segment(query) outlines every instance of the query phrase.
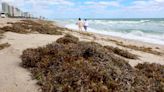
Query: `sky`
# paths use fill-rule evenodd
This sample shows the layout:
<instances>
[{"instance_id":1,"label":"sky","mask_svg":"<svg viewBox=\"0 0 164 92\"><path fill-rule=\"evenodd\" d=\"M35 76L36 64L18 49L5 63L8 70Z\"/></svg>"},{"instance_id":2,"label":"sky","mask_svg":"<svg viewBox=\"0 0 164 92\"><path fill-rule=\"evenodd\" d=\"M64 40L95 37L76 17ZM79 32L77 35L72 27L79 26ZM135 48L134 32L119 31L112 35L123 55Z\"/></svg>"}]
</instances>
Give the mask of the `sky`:
<instances>
[{"instance_id":1,"label":"sky","mask_svg":"<svg viewBox=\"0 0 164 92\"><path fill-rule=\"evenodd\" d=\"M24 11L31 12L33 15L38 16L43 16L50 19L61 18L79 18L77 17L86 18L164 18L164 0L0 0L0 2L8 2L8 3L17 7Z\"/></svg>"}]
</instances>

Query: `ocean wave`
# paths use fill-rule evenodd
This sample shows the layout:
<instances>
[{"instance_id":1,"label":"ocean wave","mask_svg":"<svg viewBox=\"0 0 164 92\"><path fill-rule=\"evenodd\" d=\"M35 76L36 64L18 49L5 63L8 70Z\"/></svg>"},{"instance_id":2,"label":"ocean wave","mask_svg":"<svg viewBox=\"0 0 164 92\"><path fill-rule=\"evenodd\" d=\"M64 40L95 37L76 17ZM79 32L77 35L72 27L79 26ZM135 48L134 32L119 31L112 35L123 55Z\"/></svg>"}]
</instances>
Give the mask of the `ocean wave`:
<instances>
[{"instance_id":1,"label":"ocean wave","mask_svg":"<svg viewBox=\"0 0 164 92\"><path fill-rule=\"evenodd\" d=\"M150 20L140 20L140 23L150 22Z\"/></svg>"},{"instance_id":2,"label":"ocean wave","mask_svg":"<svg viewBox=\"0 0 164 92\"><path fill-rule=\"evenodd\" d=\"M90 20L89 23L94 24L108 25L111 24L136 24L145 23L149 23L150 21L151 20L147 20L133 21L121 21L107 20L108 21L102 20Z\"/></svg>"},{"instance_id":3,"label":"ocean wave","mask_svg":"<svg viewBox=\"0 0 164 92\"><path fill-rule=\"evenodd\" d=\"M127 34L130 34L138 36L144 36L145 35L144 32L143 32L139 30L133 30Z\"/></svg>"},{"instance_id":4,"label":"ocean wave","mask_svg":"<svg viewBox=\"0 0 164 92\"><path fill-rule=\"evenodd\" d=\"M105 30L97 30L93 28L88 28L89 33L90 32L97 33L101 34L114 36L118 37L122 37L123 38L137 40L150 43L159 44L164 45L164 34L154 35L155 34L150 34L146 33L141 30L134 30L130 31L127 33L120 32L113 30L107 30L109 31ZM73 24L68 24L70 25L66 25L65 27L76 30L78 30L78 29L77 25Z\"/></svg>"}]
</instances>

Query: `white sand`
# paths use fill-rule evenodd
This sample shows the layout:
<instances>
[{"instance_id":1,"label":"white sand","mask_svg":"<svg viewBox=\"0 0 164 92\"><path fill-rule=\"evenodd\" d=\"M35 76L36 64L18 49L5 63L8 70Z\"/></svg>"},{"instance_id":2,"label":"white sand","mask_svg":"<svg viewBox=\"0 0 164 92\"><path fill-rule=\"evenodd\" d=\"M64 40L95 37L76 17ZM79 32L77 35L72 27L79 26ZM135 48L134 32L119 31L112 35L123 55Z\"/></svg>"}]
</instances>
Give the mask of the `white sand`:
<instances>
[{"instance_id":1,"label":"white sand","mask_svg":"<svg viewBox=\"0 0 164 92\"><path fill-rule=\"evenodd\" d=\"M4 38L0 40L0 43L5 43L7 42L12 45L11 46L0 51L0 92L37 92L41 91L38 89L40 89L36 84L36 80L33 80L32 81L30 72L26 69L22 68L20 65L21 61L20 57L22 53L22 51L28 48L35 48L39 46L43 46L49 43L50 43L63 36L58 36L39 34L21 34L9 32L8 32L4 34ZM164 46L162 46L151 44L144 43L136 41L123 39L114 37L101 35L97 34L93 34L93 36L90 36L82 35L76 32L72 32L66 31L66 33L69 33L74 35L80 38L80 40L87 41L94 41L104 45L116 46L127 50L139 56L139 59L137 60L132 60L128 59L130 64L133 66L134 66L139 63L147 62L154 63L159 63L164 65L164 56L159 56L148 53L137 51L130 49L118 46L114 43L110 41L102 40L105 39L112 39L121 41L126 43L127 44L134 44L138 46L152 47L154 50L156 46L160 48L159 51L164 52ZM7 24L4 23L11 22L15 22L19 20L15 19L10 19L6 20L4 19L0 19L0 23L1 27Z\"/></svg>"},{"instance_id":2,"label":"white sand","mask_svg":"<svg viewBox=\"0 0 164 92\"><path fill-rule=\"evenodd\" d=\"M0 51L0 92L38 92L39 87L36 85L36 81L31 79L31 75L29 71L28 70L21 67L20 65L21 61L20 57L22 53L22 51L28 48L38 47L39 46L43 46L54 41L61 36L57 37L48 35L36 34L27 34L29 35L20 34L9 32L8 32L3 35L5 36L3 40L1 40L1 43L9 42L8 43L12 45L8 48L4 49Z\"/></svg>"}]
</instances>

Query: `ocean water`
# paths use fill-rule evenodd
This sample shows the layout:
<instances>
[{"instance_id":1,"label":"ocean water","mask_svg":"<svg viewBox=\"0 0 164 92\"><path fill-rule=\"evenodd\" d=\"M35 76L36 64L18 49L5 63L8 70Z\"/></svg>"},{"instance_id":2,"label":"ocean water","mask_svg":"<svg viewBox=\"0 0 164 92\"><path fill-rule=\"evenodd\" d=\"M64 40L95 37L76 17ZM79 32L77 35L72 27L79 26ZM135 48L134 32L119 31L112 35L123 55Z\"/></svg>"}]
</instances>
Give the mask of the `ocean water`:
<instances>
[{"instance_id":1,"label":"ocean water","mask_svg":"<svg viewBox=\"0 0 164 92\"><path fill-rule=\"evenodd\" d=\"M98 33L102 34L115 36L124 38L128 39L132 39L141 41L151 43L157 44L164 45L164 19L160 18L155 18L157 19L150 18L152 19L88 19L89 24L89 28L88 31L91 32ZM54 20L68 28L77 30L78 29L77 25L75 25L77 20L75 19L62 19L58 20Z\"/></svg>"}]
</instances>

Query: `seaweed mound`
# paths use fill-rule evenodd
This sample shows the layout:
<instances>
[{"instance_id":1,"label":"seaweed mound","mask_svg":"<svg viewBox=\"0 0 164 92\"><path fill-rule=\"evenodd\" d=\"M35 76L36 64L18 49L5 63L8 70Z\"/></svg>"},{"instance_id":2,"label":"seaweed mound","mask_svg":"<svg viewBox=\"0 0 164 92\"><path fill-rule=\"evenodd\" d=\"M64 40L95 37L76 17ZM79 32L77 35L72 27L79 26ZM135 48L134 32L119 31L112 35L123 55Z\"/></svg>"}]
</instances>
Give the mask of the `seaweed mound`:
<instances>
[{"instance_id":1,"label":"seaweed mound","mask_svg":"<svg viewBox=\"0 0 164 92\"><path fill-rule=\"evenodd\" d=\"M0 50L1 50L10 46L10 44L8 43L2 43L4 44L0 44Z\"/></svg>"},{"instance_id":2,"label":"seaweed mound","mask_svg":"<svg viewBox=\"0 0 164 92\"><path fill-rule=\"evenodd\" d=\"M160 52L152 49L151 47L138 46L132 45L128 45L124 44L121 42L117 42L116 44L121 46L124 47L136 50L149 53L156 55L161 55L164 54Z\"/></svg>"},{"instance_id":3,"label":"seaweed mound","mask_svg":"<svg viewBox=\"0 0 164 92\"><path fill-rule=\"evenodd\" d=\"M110 51L116 54L129 59L138 59L138 56L129 52L125 50L120 49L117 47L107 46L103 46L106 48Z\"/></svg>"},{"instance_id":4,"label":"seaweed mound","mask_svg":"<svg viewBox=\"0 0 164 92\"><path fill-rule=\"evenodd\" d=\"M151 82L153 82L157 80L150 81L148 84L147 81L149 81L149 78L139 72L136 72L136 70L128 64L128 62L120 57L119 57L101 45L97 43L91 42L86 42L78 41L75 36L70 35L66 35L66 36L57 40L57 43L55 42L44 47L40 47L36 49L28 49L24 51L22 57L21 55L22 61L22 66L29 69L32 73L34 78L38 80L38 84L41 85L42 89L43 92L140 92L144 91L151 92L157 91L157 86L159 89L159 86L155 85L151 85ZM144 80L143 77L144 76Z\"/></svg>"},{"instance_id":5,"label":"seaweed mound","mask_svg":"<svg viewBox=\"0 0 164 92\"><path fill-rule=\"evenodd\" d=\"M79 39L76 37L69 34L66 34L65 36L66 37L60 38L55 42L60 43L66 44L71 43L78 43Z\"/></svg>"},{"instance_id":6,"label":"seaweed mound","mask_svg":"<svg viewBox=\"0 0 164 92\"><path fill-rule=\"evenodd\" d=\"M151 86L153 90L156 90L156 92L163 92L164 90L164 66L159 64L152 63L152 64L145 63L143 64L139 64L136 66L134 67L137 68L140 73L144 74L145 77L150 79L151 80L147 81L148 83L152 85L153 86Z\"/></svg>"},{"instance_id":7,"label":"seaweed mound","mask_svg":"<svg viewBox=\"0 0 164 92\"><path fill-rule=\"evenodd\" d=\"M29 20L23 20L20 22L12 23L7 23L12 25L11 26L7 26L0 28L2 30L7 31L5 32L11 31L9 32L23 33L38 32L44 34L60 35L62 35L62 32L60 32L66 29L57 26L51 25L51 23L44 21L45 22L41 21L41 22Z\"/></svg>"}]
</instances>

